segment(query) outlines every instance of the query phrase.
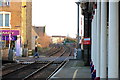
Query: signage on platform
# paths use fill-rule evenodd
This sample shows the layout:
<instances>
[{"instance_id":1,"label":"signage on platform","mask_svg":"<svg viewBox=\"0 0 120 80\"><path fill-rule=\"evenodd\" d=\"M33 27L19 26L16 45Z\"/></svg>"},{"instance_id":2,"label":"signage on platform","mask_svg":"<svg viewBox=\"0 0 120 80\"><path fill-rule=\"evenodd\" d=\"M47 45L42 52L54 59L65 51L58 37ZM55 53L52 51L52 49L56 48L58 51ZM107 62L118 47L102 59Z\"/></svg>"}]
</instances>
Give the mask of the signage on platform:
<instances>
[{"instance_id":1,"label":"signage on platform","mask_svg":"<svg viewBox=\"0 0 120 80\"><path fill-rule=\"evenodd\" d=\"M87 45L92 44L90 42L90 38L84 38L83 43L83 44Z\"/></svg>"}]
</instances>

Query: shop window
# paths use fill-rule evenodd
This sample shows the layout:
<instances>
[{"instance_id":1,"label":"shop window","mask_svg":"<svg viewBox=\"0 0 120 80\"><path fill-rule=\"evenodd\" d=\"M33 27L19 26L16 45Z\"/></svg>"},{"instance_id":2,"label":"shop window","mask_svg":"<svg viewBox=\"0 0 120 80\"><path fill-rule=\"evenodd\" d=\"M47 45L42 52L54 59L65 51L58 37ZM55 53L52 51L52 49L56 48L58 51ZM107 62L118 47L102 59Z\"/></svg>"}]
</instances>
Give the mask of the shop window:
<instances>
[{"instance_id":1,"label":"shop window","mask_svg":"<svg viewBox=\"0 0 120 80\"><path fill-rule=\"evenodd\" d=\"M0 28L10 28L10 19L11 15L10 12L0 12Z\"/></svg>"},{"instance_id":2,"label":"shop window","mask_svg":"<svg viewBox=\"0 0 120 80\"><path fill-rule=\"evenodd\" d=\"M17 36L12 36L12 40L9 39L9 36L2 36L2 42L0 42L1 46L0 44L0 47L5 48L9 47L11 45L15 45L15 41L17 40Z\"/></svg>"}]
</instances>

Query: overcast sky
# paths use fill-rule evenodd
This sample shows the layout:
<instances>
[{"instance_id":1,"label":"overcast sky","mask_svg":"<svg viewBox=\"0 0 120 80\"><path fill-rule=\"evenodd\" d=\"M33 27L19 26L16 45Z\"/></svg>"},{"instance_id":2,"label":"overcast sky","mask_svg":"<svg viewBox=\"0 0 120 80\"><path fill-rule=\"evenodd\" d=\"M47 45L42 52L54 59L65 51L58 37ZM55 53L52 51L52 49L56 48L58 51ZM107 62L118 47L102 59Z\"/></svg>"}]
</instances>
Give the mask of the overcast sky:
<instances>
[{"instance_id":1,"label":"overcast sky","mask_svg":"<svg viewBox=\"0 0 120 80\"><path fill-rule=\"evenodd\" d=\"M52 35L59 35L66 36L75 37L77 33L77 5L75 4L75 0L32 0L32 12L33 10L32 17L33 21L32 24L36 26L42 26L46 25L46 31L47 35L51 36Z\"/></svg>"}]
</instances>

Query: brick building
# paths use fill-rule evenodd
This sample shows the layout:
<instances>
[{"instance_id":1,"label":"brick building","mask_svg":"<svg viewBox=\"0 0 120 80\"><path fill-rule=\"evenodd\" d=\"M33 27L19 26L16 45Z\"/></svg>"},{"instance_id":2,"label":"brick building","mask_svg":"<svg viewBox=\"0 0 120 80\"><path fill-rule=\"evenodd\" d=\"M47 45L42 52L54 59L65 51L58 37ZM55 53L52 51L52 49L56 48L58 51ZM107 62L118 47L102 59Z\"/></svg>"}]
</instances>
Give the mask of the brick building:
<instances>
[{"instance_id":1,"label":"brick building","mask_svg":"<svg viewBox=\"0 0 120 80\"><path fill-rule=\"evenodd\" d=\"M17 49L18 47L18 51L19 50L24 47L25 43L26 45L27 43L28 49L31 49L31 35L32 19L31 21L32 17L32 4L31 0L30 2L24 2L18 1L20 2L16 2L13 0L0 0L0 32L1 38L0 43L3 45L0 47L5 48L10 48L10 46L14 44ZM20 54L23 54L21 53L23 52L19 51Z\"/></svg>"}]
</instances>

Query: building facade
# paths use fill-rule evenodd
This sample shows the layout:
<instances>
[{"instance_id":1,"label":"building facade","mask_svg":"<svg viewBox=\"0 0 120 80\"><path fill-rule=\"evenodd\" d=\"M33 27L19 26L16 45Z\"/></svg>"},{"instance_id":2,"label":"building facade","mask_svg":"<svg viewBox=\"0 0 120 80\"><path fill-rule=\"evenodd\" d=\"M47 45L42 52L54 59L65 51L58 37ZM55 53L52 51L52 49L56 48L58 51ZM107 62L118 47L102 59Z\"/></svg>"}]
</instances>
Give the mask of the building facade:
<instances>
[{"instance_id":1,"label":"building facade","mask_svg":"<svg viewBox=\"0 0 120 80\"><path fill-rule=\"evenodd\" d=\"M31 48L31 34L32 20L31 20L32 18L31 13L32 15L31 9L32 11L32 2L21 2L23 1L16 2L12 0L1 0L0 3L0 30L1 38L0 43L2 44L1 48L3 49L4 48L11 48L12 45L14 45L16 49L16 54L17 52L18 56L22 55L22 48L24 48L24 45L28 44L27 45L30 50Z\"/></svg>"},{"instance_id":2,"label":"building facade","mask_svg":"<svg viewBox=\"0 0 120 80\"><path fill-rule=\"evenodd\" d=\"M120 78L120 71L119 60L120 62L119 55L119 46L120 48L119 39L120 34L119 27L119 16L120 12L119 11L120 5L120 1L118 0L115 1L111 0L106 0L108 1L102 0L90 0L87 2L80 0L82 1L81 3L82 13L86 19L84 19L84 36L89 37L90 37L91 43L91 44L88 49L87 44L85 47L87 48L83 48L85 49L87 54L90 54L86 57L90 63L91 60L91 73L92 77L96 80L105 79L116 79ZM89 52L90 51L92 52Z\"/></svg>"}]
</instances>

